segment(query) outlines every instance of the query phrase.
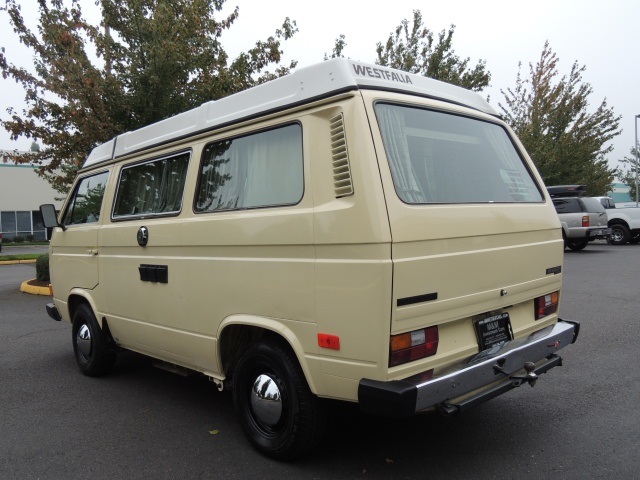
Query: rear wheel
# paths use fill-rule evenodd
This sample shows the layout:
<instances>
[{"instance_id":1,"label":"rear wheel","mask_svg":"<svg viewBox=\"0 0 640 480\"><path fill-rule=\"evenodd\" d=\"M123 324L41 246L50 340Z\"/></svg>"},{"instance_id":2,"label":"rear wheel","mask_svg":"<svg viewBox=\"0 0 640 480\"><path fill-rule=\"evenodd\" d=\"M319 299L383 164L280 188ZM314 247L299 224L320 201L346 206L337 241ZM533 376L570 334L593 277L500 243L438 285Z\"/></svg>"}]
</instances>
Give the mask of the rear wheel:
<instances>
[{"instance_id":1,"label":"rear wheel","mask_svg":"<svg viewBox=\"0 0 640 480\"><path fill-rule=\"evenodd\" d=\"M289 347L282 342L271 339L253 344L245 352L237 363L233 379L234 403L240 417L242 429L253 446L263 453L271 457L284 460L289 460L300 456L312 449L321 439L325 425L325 406L310 390L297 359Z\"/></svg>"},{"instance_id":2,"label":"rear wheel","mask_svg":"<svg viewBox=\"0 0 640 480\"><path fill-rule=\"evenodd\" d=\"M578 251L583 249L588 245L588 241L586 240L569 240L565 243L571 250Z\"/></svg>"},{"instance_id":3,"label":"rear wheel","mask_svg":"<svg viewBox=\"0 0 640 480\"><path fill-rule=\"evenodd\" d=\"M116 358L116 349L111 339L100 327L90 307L85 304L81 304L77 309L74 315L72 333L74 353L79 369L84 375L91 376L98 376L106 374L110 370L114 363Z\"/></svg>"},{"instance_id":4,"label":"rear wheel","mask_svg":"<svg viewBox=\"0 0 640 480\"><path fill-rule=\"evenodd\" d=\"M629 230L625 225L621 224L615 224L611 226L611 235L607 239L607 243L614 245L622 245L627 243L631 239L631 234Z\"/></svg>"}]
</instances>

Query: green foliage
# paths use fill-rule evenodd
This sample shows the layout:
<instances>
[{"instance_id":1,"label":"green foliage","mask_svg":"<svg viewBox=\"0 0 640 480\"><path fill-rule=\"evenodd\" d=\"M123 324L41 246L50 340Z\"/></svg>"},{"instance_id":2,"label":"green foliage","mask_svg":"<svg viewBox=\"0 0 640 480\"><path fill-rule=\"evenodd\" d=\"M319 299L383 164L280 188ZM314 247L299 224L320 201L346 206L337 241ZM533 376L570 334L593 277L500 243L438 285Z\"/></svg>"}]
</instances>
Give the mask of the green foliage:
<instances>
[{"instance_id":1,"label":"green foliage","mask_svg":"<svg viewBox=\"0 0 640 480\"><path fill-rule=\"evenodd\" d=\"M325 52L324 57L325 62L331 58L342 58L344 57L342 53L347 44L345 40L345 35L341 34L335 41L334 48L330 57Z\"/></svg>"},{"instance_id":2,"label":"green foliage","mask_svg":"<svg viewBox=\"0 0 640 480\"><path fill-rule=\"evenodd\" d=\"M452 40L456 25L451 25L448 31L443 30L438 34L437 43L434 39L434 33L424 26L421 11L414 10L412 24L405 18L390 36L386 42L377 44L377 64L391 67L458 85L471 90L480 91L489 85L491 74L486 69L486 62L481 59L474 67L470 67L470 58L460 59L452 48Z\"/></svg>"},{"instance_id":3,"label":"green foliage","mask_svg":"<svg viewBox=\"0 0 640 480\"><path fill-rule=\"evenodd\" d=\"M20 236L15 236L12 241L14 242L12 243L24 243L25 240L24 237Z\"/></svg>"},{"instance_id":4,"label":"green foliage","mask_svg":"<svg viewBox=\"0 0 640 480\"><path fill-rule=\"evenodd\" d=\"M606 98L593 112L589 107L589 97L592 93L592 86L581 79L586 67L574 62L569 75L558 78L558 58L546 41L539 62L535 65L529 63L529 78L522 78L520 64L514 89L501 90L506 104L499 104L506 120L515 131L539 170L547 185L585 184L589 195L604 195L609 189L617 170L610 169L605 157L614 147L608 143L621 132L619 128L620 116L615 116L613 109L607 107Z\"/></svg>"},{"instance_id":5,"label":"green foliage","mask_svg":"<svg viewBox=\"0 0 640 480\"><path fill-rule=\"evenodd\" d=\"M43 254L38 256L36 260L36 276L37 280L44 281L50 281L49 262L49 254Z\"/></svg>"},{"instance_id":6,"label":"green foliage","mask_svg":"<svg viewBox=\"0 0 640 480\"><path fill-rule=\"evenodd\" d=\"M253 48L230 60L222 45L221 36L239 16L238 8L225 18L217 19L225 0L97 0L103 15L101 26L89 24L82 14L81 0L66 1L62 0L39 0L39 28L34 32L24 22L18 0L6 0L0 12L8 15L15 34L33 52L34 72L15 66L0 50L0 67L3 77L15 79L24 88L27 107L24 112L10 111L10 117L0 120L13 139L23 136L41 141L41 150L8 155L9 160L18 163L32 162L40 165L38 171L59 192L66 193L79 167L93 148L121 133L138 128L288 73L297 64L281 65L281 43L297 33L296 24L287 18L271 37L256 42Z\"/></svg>"},{"instance_id":7,"label":"green foliage","mask_svg":"<svg viewBox=\"0 0 640 480\"><path fill-rule=\"evenodd\" d=\"M633 201L637 201L636 194L636 179L640 172L638 168L638 163L640 160L640 153L633 146L630 151L630 157L625 157L619 161L622 166L618 171L618 177L620 181L629 187L629 194Z\"/></svg>"}]
</instances>

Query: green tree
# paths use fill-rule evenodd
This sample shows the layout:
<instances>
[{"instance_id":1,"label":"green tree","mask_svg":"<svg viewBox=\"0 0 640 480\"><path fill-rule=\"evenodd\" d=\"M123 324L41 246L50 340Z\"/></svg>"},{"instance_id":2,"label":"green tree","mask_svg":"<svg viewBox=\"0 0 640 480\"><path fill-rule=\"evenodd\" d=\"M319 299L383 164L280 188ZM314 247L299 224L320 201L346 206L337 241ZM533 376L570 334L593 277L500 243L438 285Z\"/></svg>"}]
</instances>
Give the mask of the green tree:
<instances>
[{"instance_id":1,"label":"green tree","mask_svg":"<svg viewBox=\"0 0 640 480\"><path fill-rule=\"evenodd\" d=\"M630 150L630 157L625 157L619 161L622 165L617 174L620 181L629 187L629 194L632 200L636 202L636 174L640 175L640 170L638 170L638 164L636 160L638 158L640 161L640 150L638 153L633 146Z\"/></svg>"},{"instance_id":2,"label":"green tree","mask_svg":"<svg viewBox=\"0 0 640 480\"><path fill-rule=\"evenodd\" d=\"M383 45L380 41L377 45L377 57L376 64L395 68L448 82L475 91L480 91L489 85L491 74L486 68L486 61L480 60L474 67L470 66L470 58L461 59L453 50L452 43L455 28L452 24L448 31L442 30L435 41L433 32L423 25L422 13L418 10L414 10L412 23L404 19Z\"/></svg>"},{"instance_id":3,"label":"green tree","mask_svg":"<svg viewBox=\"0 0 640 480\"><path fill-rule=\"evenodd\" d=\"M40 165L38 171L60 192L65 193L87 155L95 146L125 131L136 129L194 107L210 100L214 100L288 73L296 64L283 65L281 44L297 32L296 24L287 18L271 37L256 42L253 48L229 60L220 38L239 16L238 7L224 19L217 18L226 0L96 0L104 17L100 26L87 23L81 8L82 0L38 0L39 18L37 30L32 30L25 24L18 0L6 0L0 12L8 15L15 34L34 54L34 71L21 68L10 62L3 48L0 54L0 69L4 78L13 78L23 86L27 107L22 113L9 108L9 117L0 120L13 139L23 136L42 142L40 152L16 153L9 155L9 160L19 163L33 162Z\"/></svg>"},{"instance_id":4,"label":"green tree","mask_svg":"<svg viewBox=\"0 0 640 480\"><path fill-rule=\"evenodd\" d=\"M589 98L592 93L592 86L581 79L586 67L574 62L569 75L559 77L558 68L559 59L546 42L537 65L529 64L529 78L523 78L520 64L514 89L500 90L506 102L498 104L506 120L518 135L548 185L575 184L586 184L589 195L602 195L609 191L616 170L609 167L605 157L614 149L611 144L607 145L616 135L620 134L619 123L621 117L614 114L613 108L609 108L605 98L594 111L590 109Z\"/></svg>"},{"instance_id":5,"label":"green tree","mask_svg":"<svg viewBox=\"0 0 640 480\"><path fill-rule=\"evenodd\" d=\"M324 60L326 61L333 58L343 58L344 56L342 53L347 44L345 38L345 34L340 34L338 38L336 38L332 52L330 56L326 53L324 55Z\"/></svg>"}]
</instances>

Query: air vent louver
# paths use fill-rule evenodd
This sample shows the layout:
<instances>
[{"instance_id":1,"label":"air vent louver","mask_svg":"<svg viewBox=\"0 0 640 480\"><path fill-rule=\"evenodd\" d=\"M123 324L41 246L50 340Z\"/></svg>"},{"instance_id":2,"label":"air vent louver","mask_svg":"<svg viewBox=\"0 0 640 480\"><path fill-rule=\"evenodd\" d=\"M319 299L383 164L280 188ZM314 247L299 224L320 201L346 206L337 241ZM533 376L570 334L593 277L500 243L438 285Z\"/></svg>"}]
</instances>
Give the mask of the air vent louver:
<instances>
[{"instance_id":1,"label":"air vent louver","mask_svg":"<svg viewBox=\"0 0 640 480\"><path fill-rule=\"evenodd\" d=\"M336 198L347 196L353 194L353 189L346 138L343 116L344 115L340 114L330 119L330 123L331 143L334 186Z\"/></svg>"}]
</instances>

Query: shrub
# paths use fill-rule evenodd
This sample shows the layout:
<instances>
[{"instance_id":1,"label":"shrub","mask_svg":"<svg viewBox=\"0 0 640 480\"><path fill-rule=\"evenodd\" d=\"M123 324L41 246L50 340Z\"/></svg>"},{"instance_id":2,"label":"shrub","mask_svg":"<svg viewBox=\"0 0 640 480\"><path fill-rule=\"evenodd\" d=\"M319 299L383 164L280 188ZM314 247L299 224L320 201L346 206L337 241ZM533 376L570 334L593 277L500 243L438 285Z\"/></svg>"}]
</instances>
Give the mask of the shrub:
<instances>
[{"instance_id":1,"label":"shrub","mask_svg":"<svg viewBox=\"0 0 640 480\"><path fill-rule=\"evenodd\" d=\"M34 235L30 234L28 235L26 235L26 241L29 242L33 242L34 240Z\"/></svg>"},{"instance_id":2,"label":"shrub","mask_svg":"<svg viewBox=\"0 0 640 480\"><path fill-rule=\"evenodd\" d=\"M23 243L24 241L24 237L19 236L15 236L13 240L14 243Z\"/></svg>"},{"instance_id":3,"label":"shrub","mask_svg":"<svg viewBox=\"0 0 640 480\"><path fill-rule=\"evenodd\" d=\"M49 264L49 254L43 254L38 257L36 261L36 276L38 280L43 281L50 281Z\"/></svg>"}]
</instances>

